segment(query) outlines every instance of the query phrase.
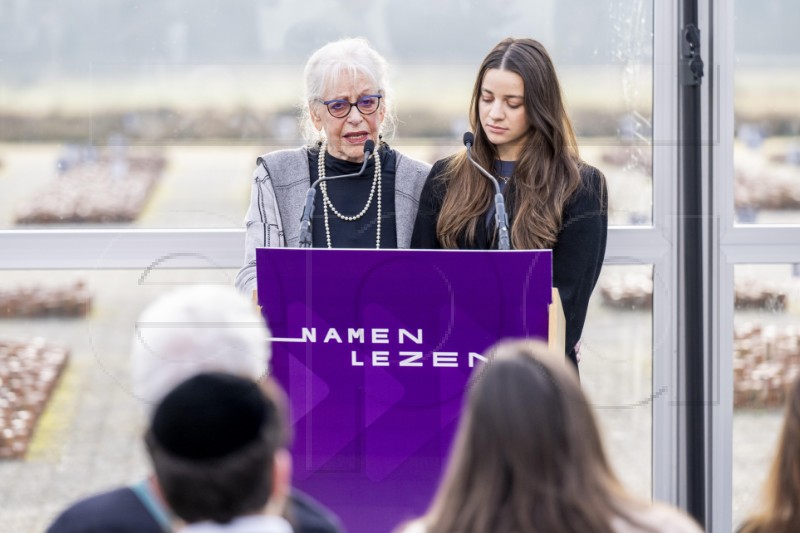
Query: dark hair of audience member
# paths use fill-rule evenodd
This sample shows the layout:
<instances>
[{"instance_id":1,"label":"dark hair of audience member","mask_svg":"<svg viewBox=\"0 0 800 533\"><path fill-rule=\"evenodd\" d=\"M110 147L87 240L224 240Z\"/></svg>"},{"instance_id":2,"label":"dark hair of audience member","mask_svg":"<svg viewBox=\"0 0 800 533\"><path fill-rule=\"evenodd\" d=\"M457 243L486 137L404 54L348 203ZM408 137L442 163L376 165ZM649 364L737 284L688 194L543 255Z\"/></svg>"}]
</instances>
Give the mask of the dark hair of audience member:
<instances>
[{"instance_id":1,"label":"dark hair of audience member","mask_svg":"<svg viewBox=\"0 0 800 533\"><path fill-rule=\"evenodd\" d=\"M609 467L592 411L571 368L564 366L563 358L551 354L543 343L517 341L500 343L487 351L490 358L474 375L445 477L423 522L427 533L484 533L496 531L530 532L612 532L611 519L617 517L640 527L630 513L640 505L625 493Z\"/></svg>"},{"instance_id":2,"label":"dark hair of audience member","mask_svg":"<svg viewBox=\"0 0 800 533\"><path fill-rule=\"evenodd\" d=\"M764 486L760 509L748 519L740 529L740 533L787 533L800 531L800 380L795 380L788 391L782 431L779 439L778 448Z\"/></svg>"},{"instance_id":3,"label":"dark hair of audience member","mask_svg":"<svg viewBox=\"0 0 800 533\"><path fill-rule=\"evenodd\" d=\"M262 430L254 440L234 452L218 458L196 460L176 456L159 443L151 427L145 435L145 441L162 494L173 512L187 523L210 521L226 524L239 516L262 513L274 490L273 482L275 452L283 446L287 435L283 427L284 418L275 402L281 399L272 397L269 390L265 395L265 386L253 383L265 398L266 412Z\"/></svg>"}]
</instances>

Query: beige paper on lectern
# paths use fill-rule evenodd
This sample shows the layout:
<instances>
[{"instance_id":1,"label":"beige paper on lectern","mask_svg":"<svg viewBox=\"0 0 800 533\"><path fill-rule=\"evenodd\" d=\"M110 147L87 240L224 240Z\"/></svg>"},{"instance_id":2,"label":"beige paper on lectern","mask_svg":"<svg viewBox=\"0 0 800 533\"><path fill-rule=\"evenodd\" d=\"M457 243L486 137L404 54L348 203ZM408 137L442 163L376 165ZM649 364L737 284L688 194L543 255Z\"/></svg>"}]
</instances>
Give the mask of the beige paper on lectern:
<instances>
[{"instance_id":1,"label":"beige paper on lectern","mask_svg":"<svg viewBox=\"0 0 800 533\"><path fill-rule=\"evenodd\" d=\"M566 354L565 345L565 339L566 325L564 313L559 293L557 288L552 288L552 302L549 307L548 348L554 352L561 354Z\"/></svg>"}]
</instances>

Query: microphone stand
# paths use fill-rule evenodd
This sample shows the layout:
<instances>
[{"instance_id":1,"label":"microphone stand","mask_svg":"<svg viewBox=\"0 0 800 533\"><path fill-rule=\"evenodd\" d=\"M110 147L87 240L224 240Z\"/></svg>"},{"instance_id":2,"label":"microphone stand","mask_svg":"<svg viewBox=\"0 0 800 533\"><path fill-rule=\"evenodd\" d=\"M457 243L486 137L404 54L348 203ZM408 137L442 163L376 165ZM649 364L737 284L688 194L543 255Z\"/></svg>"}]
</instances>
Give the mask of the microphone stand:
<instances>
[{"instance_id":1,"label":"microphone stand","mask_svg":"<svg viewBox=\"0 0 800 533\"><path fill-rule=\"evenodd\" d=\"M498 229L498 249L503 250L510 250L510 242L508 224L508 219L505 207L504 198L497 180L495 177L473 160L471 153L472 140L474 139L471 133L464 136L464 143L466 147L468 160L486 177L491 180L495 188L494 207L495 205L495 222Z\"/></svg>"},{"instance_id":2,"label":"microphone stand","mask_svg":"<svg viewBox=\"0 0 800 533\"><path fill-rule=\"evenodd\" d=\"M315 205L316 188L318 184L324 181L361 176L366 168L369 159L373 154L375 147L373 140L367 140L364 146L364 159L361 167L358 172L336 176L328 176L324 178L320 178L313 182L307 192L306 201L301 218L299 248L312 248L313 242L311 220L314 211Z\"/></svg>"}]
</instances>

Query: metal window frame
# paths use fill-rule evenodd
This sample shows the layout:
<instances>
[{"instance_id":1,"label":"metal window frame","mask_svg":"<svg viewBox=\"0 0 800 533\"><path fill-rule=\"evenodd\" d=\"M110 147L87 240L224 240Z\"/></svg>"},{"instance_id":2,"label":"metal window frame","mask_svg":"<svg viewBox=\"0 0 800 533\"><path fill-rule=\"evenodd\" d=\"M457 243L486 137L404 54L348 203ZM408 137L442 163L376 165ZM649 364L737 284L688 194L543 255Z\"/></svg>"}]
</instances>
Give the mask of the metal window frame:
<instances>
[{"instance_id":1,"label":"metal window frame","mask_svg":"<svg viewBox=\"0 0 800 533\"><path fill-rule=\"evenodd\" d=\"M244 231L240 229L179 229L159 230L125 229L65 230L14 230L0 231L0 249L4 251L0 259L0 270L37 269L114 269L143 268L170 258L176 258L167 265L171 268L197 268L199 263L191 257L207 257L216 266L227 268L240 268L244 255ZM655 264L665 260L671 241L661 227L610 227L609 232L605 264ZM661 160L662 154L656 153L653 158ZM664 152L656 148L653 152Z\"/></svg>"},{"instance_id":2,"label":"metal window frame","mask_svg":"<svg viewBox=\"0 0 800 533\"><path fill-rule=\"evenodd\" d=\"M90 230L66 230L16 230L0 232L0 248L3 252L0 262L0 269L142 269L159 263L168 268L196 268L206 266L229 268L241 267L244 256L244 233L242 229L193 230L189 229L181 230L102 229Z\"/></svg>"},{"instance_id":3,"label":"metal window frame","mask_svg":"<svg viewBox=\"0 0 800 533\"><path fill-rule=\"evenodd\" d=\"M677 504L679 500L679 477L677 468L680 450L678 444L679 419L675 404L677 400L678 381L675 302L677 287L677 263L674 251L678 229L675 215L678 203L677 188L673 185L678 172L679 127L678 116L678 42L679 6L677 1L654 1L653 136L653 217L654 229L661 237L659 242L662 255L653 262L653 278L661 281L653 284L653 328L667 328L670 334L653 347L653 384L654 398L652 412L652 494L655 499Z\"/></svg>"},{"instance_id":4,"label":"metal window frame","mask_svg":"<svg viewBox=\"0 0 800 533\"><path fill-rule=\"evenodd\" d=\"M710 430L717 437L711 464L716 489L708 495L711 507L712 531L732 531L737 524L732 524L733 470L733 406L734 300L734 269L737 264L773 264L800 263L800 225L738 225L735 220L734 203L734 106L735 102L734 87L734 3L727 0L705 0L712 15L710 25L716 58L714 74L718 78L710 108L712 143L711 159L714 171L712 176L717 195L719 246L719 289L717 335L719 349L714 383L718 389L712 391L715 404Z\"/></svg>"}]
</instances>

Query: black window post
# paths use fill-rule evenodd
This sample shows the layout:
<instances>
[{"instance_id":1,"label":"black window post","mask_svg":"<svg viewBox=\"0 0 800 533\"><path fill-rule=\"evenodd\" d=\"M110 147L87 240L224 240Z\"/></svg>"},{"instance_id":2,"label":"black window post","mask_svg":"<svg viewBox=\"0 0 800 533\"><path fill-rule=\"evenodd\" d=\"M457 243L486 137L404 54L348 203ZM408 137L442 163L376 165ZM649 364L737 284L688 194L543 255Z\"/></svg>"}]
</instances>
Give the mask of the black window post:
<instances>
[{"instance_id":1,"label":"black window post","mask_svg":"<svg viewBox=\"0 0 800 533\"><path fill-rule=\"evenodd\" d=\"M682 370L681 396L683 417L681 447L685 452L681 475L687 511L703 526L707 526L706 501L706 448L705 417L707 404L705 400L706 362L709 351L705 349L707 338L706 317L704 311L705 300L709 288L703 237L704 213L701 86L703 71L698 24L698 0L682 0L679 78L680 110L680 135L679 150L680 164L678 221L679 233L679 276L680 300L678 324L679 340L679 364Z\"/></svg>"}]
</instances>

